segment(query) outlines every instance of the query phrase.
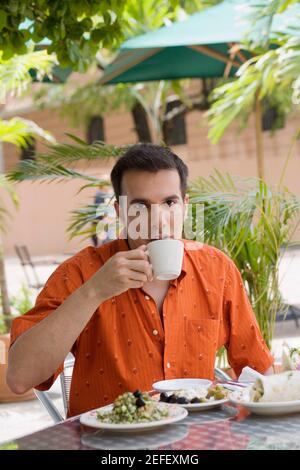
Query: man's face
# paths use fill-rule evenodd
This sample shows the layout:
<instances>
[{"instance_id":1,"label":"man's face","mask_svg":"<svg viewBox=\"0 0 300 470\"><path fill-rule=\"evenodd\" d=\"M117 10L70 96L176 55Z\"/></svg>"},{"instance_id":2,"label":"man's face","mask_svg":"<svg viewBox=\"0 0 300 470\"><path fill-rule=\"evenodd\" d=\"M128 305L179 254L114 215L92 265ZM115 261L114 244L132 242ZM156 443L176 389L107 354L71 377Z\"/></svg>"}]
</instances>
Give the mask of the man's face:
<instances>
[{"instance_id":1,"label":"man's face","mask_svg":"<svg viewBox=\"0 0 300 470\"><path fill-rule=\"evenodd\" d=\"M128 240L131 248L136 248L141 245L149 243L150 241L165 238L171 238L180 239L182 235L185 207L188 200L187 195L183 201L180 184L180 178L177 170L160 170L155 173L145 171L131 170L124 173L122 180L122 194L124 202L115 204L116 211L127 228L128 232Z\"/></svg>"}]
</instances>

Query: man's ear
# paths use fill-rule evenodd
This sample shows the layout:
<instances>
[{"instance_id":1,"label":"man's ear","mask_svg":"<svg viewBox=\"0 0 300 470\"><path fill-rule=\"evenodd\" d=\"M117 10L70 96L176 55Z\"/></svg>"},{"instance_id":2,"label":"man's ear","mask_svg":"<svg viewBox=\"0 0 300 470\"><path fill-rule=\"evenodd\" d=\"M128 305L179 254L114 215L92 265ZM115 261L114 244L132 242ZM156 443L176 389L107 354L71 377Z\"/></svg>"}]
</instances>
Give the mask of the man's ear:
<instances>
[{"instance_id":1,"label":"man's ear","mask_svg":"<svg viewBox=\"0 0 300 470\"><path fill-rule=\"evenodd\" d=\"M188 214L188 210L187 206L189 202L189 196L187 195L185 195L184 200L184 206L183 210L184 216L184 218L185 220Z\"/></svg>"},{"instance_id":2,"label":"man's ear","mask_svg":"<svg viewBox=\"0 0 300 470\"><path fill-rule=\"evenodd\" d=\"M117 218L120 218L120 206L117 200L115 201L114 202L114 207L116 212Z\"/></svg>"}]
</instances>

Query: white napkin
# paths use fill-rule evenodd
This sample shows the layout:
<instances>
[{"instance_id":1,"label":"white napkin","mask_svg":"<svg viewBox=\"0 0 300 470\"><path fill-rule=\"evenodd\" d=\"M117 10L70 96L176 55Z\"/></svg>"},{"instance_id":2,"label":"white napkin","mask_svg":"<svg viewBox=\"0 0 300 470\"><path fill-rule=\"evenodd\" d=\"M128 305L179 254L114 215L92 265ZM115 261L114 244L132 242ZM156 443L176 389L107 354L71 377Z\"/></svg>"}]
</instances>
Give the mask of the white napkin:
<instances>
[{"instance_id":1,"label":"white napkin","mask_svg":"<svg viewBox=\"0 0 300 470\"><path fill-rule=\"evenodd\" d=\"M238 382L254 383L256 379L263 376L263 375L259 373L253 369L247 366L245 367L244 367L238 379Z\"/></svg>"}]
</instances>

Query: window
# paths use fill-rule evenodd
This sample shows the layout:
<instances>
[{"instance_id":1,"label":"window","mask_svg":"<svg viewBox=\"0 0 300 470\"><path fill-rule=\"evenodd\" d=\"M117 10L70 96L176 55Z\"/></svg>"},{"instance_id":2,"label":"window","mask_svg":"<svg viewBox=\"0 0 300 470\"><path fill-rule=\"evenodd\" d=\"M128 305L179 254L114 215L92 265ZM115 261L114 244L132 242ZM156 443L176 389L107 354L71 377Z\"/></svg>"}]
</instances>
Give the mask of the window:
<instances>
[{"instance_id":1,"label":"window","mask_svg":"<svg viewBox=\"0 0 300 470\"><path fill-rule=\"evenodd\" d=\"M145 109L143 107L140 103L136 102L131 111L135 126L135 130L137 134L138 140L140 142L150 142L152 141L151 136L151 134Z\"/></svg>"},{"instance_id":2,"label":"window","mask_svg":"<svg viewBox=\"0 0 300 470\"><path fill-rule=\"evenodd\" d=\"M94 141L103 141L105 140L104 135L104 121L102 117L100 116L96 116L92 117L89 123L87 131L87 142L90 146Z\"/></svg>"},{"instance_id":3,"label":"window","mask_svg":"<svg viewBox=\"0 0 300 470\"><path fill-rule=\"evenodd\" d=\"M169 145L177 145L186 144L187 140L185 118L185 114L181 113L173 116L170 120L164 121L163 126L163 138L165 143ZM179 108L182 104L181 100L176 99L168 102L166 108L166 114L170 113L177 108Z\"/></svg>"}]
</instances>

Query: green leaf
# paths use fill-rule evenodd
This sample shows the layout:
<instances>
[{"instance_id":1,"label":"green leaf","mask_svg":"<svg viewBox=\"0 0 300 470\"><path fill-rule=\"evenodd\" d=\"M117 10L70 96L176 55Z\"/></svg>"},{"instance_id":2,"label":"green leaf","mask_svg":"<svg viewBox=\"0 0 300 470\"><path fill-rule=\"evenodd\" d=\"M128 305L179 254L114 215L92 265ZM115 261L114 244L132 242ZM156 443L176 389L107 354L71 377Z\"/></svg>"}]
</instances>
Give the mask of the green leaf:
<instances>
[{"instance_id":1,"label":"green leaf","mask_svg":"<svg viewBox=\"0 0 300 470\"><path fill-rule=\"evenodd\" d=\"M1 10L0 11L0 31L6 26L7 22L7 13L5 11Z\"/></svg>"},{"instance_id":2,"label":"green leaf","mask_svg":"<svg viewBox=\"0 0 300 470\"><path fill-rule=\"evenodd\" d=\"M32 52L30 51L21 55L15 55L8 59L4 53L0 59L0 78L1 92L4 97L9 93L16 96L22 94L32 82L32 78L30 74L30 70L35 70L37 79L42 79L46 74L50 74L53 66L56 62L56 57L48 54L45 50Z\"/></svg>"},{"instance_id":3,"label":"green leaf","mask_svg":"<svg viewBox=\"0 0 300 470\"><path fill-rule=\"evenodd\" d=\"M12 118L9 120L4 120L0 119L0 142L6 142L10 143L19 147L23 147L27 145L30 141L32 137L39 137L49 142L56 142L49 132L45 131L32 121L21 118Z\"/></svg>"}]
</instances>

